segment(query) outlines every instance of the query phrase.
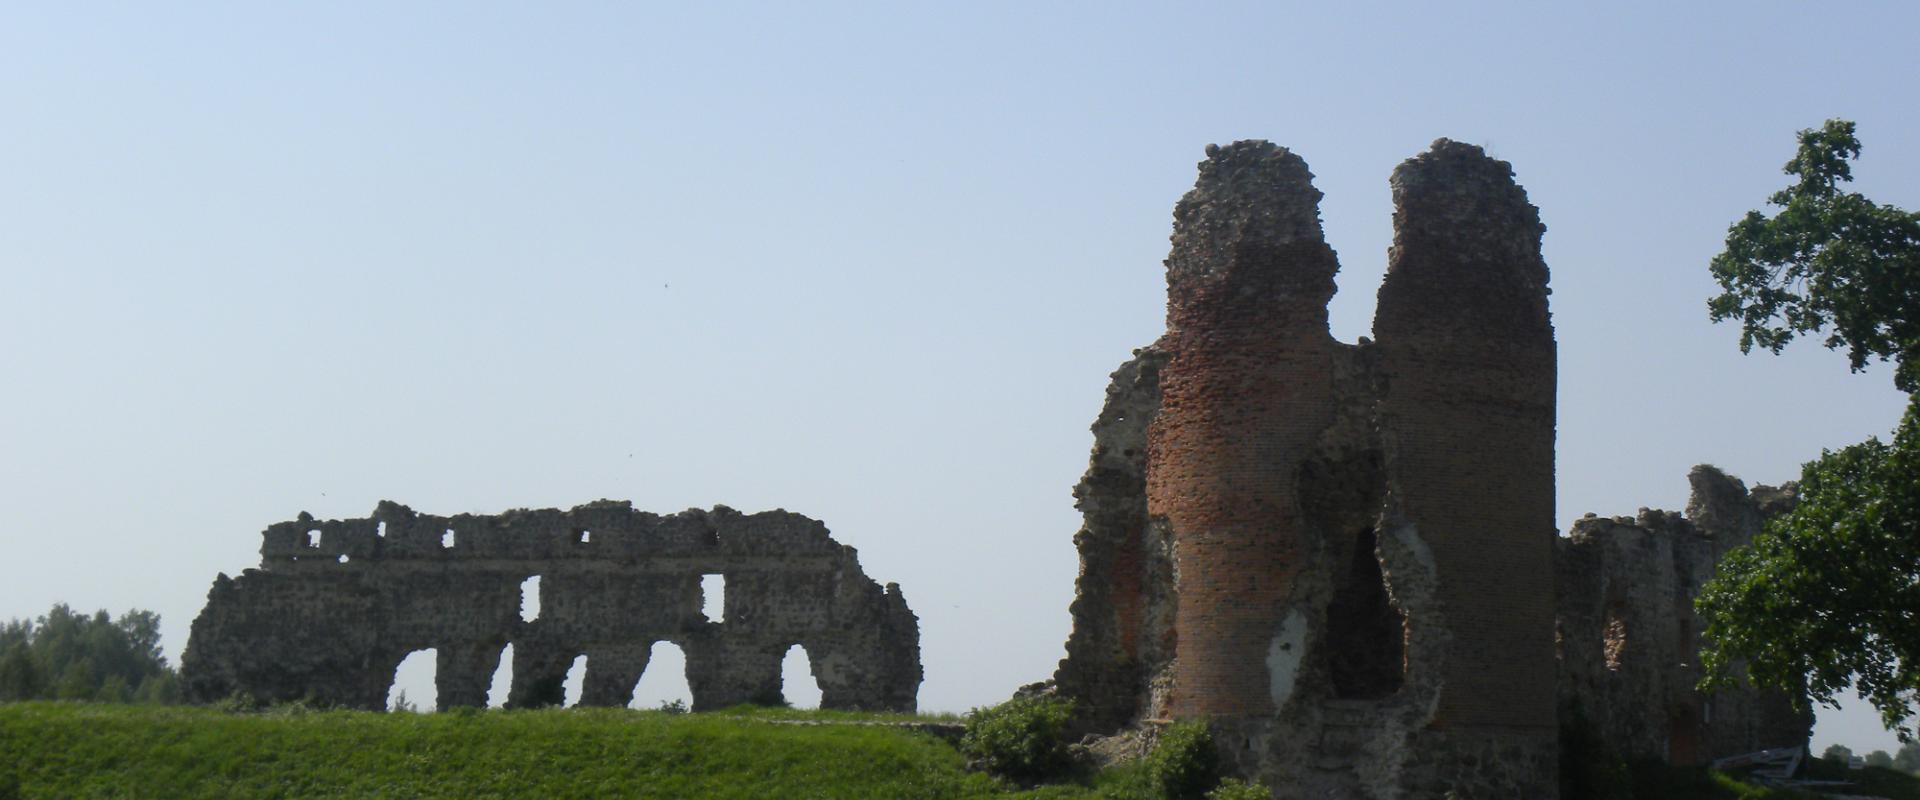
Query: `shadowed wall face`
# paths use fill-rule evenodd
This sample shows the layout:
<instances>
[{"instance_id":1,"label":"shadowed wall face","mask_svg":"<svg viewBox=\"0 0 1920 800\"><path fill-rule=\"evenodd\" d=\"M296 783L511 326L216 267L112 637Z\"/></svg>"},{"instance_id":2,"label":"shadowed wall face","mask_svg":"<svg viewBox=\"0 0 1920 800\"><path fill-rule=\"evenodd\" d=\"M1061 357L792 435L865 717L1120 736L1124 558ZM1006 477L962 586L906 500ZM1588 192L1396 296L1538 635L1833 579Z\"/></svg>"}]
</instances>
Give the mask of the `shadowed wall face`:
<instances>
[{"instance_id":1,"label":"shadowed wall face","mask_svg":"<svg viewBox=\"0 0 1920 800\"><path fill-rule=\"evenodd\" d=\"M266 702L311 698L331 705L383 709L396 667L410 651L436 649L438 707L482 706L505 646L514 645L509 707L557 705L565 675L577 656L586 656L582 704L627 705L656 641L674 642L686 652L688 684L696 709L781 701L781 658L795 643L806 648L824 707L912 711L921 677L917 622L896 585L882 587L861 573L854 549L834 543L820 522L782 511L745 515L724 507L663 517L605 500L575 508L436 517L384 502L370 518L320 521L307 516L271 526L263 533L262 565L235 578L219 576L193 629L181 666L189 696L205 702L239 691ZM702 577L723 578L725 615L713 620L702 613ZM523 600L522 587L538 576L538 615Z\"/></svg>"},{"instance_id":2,"label":"shadowed wall face","mask_svg":"<svg viewBox=\"0 0 1920 800\"><path fill-rule=\"evenodd\" d=\"M1395 238L1374 321L1382 383L1381 425L1390 432L1397 509L1418 531L1434 555L1454 640L1446 661L1439 722L1449 726L1500 726L1551 732L1555 724L1552 661L1556 350L1547 309L1547 270L1539 252L1544 227L1505 163L1489 158L1477 147L1444 140L1394 171Z\"/></svg>"},{"instance_id":3,"label":"shadowed wall face","mask_svg":"<svg viewBox=\"0 0 1920 800\"><path fill-rule=\"evenodd\" d=\"M1692 495L1685 514L1643 509L1635 517L1587 517L1575 522L1569 536L1557 541L1559 700L1568 722L1591 727L1586 734L1606 743L1624 758L1666 760L1678 764L1701 764L1717 758L1807 743L1815 719L1806 697L1748 687L1726 688L1707 695L1696 689L1702 674L1698 652L1703 625L1692 604L1726 552L1749 543L1768 518L1789 511L1797 501L1793 487L1747 486L1711 466L1700 465L1689 473Z\"/></svg>"}]
</instances>

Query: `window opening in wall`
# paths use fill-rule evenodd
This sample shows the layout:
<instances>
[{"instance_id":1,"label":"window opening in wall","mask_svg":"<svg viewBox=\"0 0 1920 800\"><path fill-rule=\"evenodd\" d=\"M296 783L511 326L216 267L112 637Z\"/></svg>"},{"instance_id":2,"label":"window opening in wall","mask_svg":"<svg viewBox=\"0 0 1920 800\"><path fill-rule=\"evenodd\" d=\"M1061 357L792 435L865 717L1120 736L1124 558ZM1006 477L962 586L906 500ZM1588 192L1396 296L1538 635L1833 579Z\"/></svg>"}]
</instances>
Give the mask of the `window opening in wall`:
<instances>
[{"instance_id":1,"label":"window opening in wall","mask_svg":"<svg viewBox=\"0 0 1920 800\"><path fill-rule=\"evenodd\" d=\"M513 674L512 666L514 654L514 646L510 642L503 647L495 672L490 681L486 704L491 708L500 708L505 706L510 694Z\"/></svg>"},{"instance_id":2,"label":"window opening in wall","mask_svg":"<svg viewBox=\"0 0 1920 800\"><path fill-rule=\"evenodd\" d=\"M660 641L652 644L646 666L635 687L630 707L645 710L658 709L677 702L682 709L690 708L692 696L686 676L686 660L684 652L679 645L668 641Z\"/></svg>"},{"instance_id":3,"label":"window opening in wall","mask_svg":"<svg viewBox=\"0 0 1920 800\"><path fill-rule=\"evenodd\" d=\"M1606 668L1612 671L1618 671L1623 667L1624 652L1627 646L1628 633L1624 603L1609 603L1603 633L1603 650Z\"/></svg>"},{"instance_id":4,"label":"window opening in wall","mask_svg":"<svg viewBox=\"0 0 1920 800\"><path fill-rule=\"evenodd\" d=\"M724 574L704 574L701 580L702 612L708 620L715 622L725 622L725 592L726 582Z\"/></svg>"},{"instance_id":5,"label":"window opening in wall","mask_svg":"<svg viewBox=\"0 0 1920 800\"><path fill-rule=\"evenodd\" d=\"M788 649L782 661L781 681L782 693L788 706L793 708L812 709L820 707L822 691L813 672L808 652L802 645L796 644Z\"/></svg>"},{"instance_id":6,"label":"window opening in wall","mask_svg":"<svg viewBox=\"0 0 1920 800\"><path fill-rule=\"evenodd\" d=\"M343 554L337 557L337 562L343 564L350 562L350 556Z\"/></svg>"},{"instance_id":7,"label":"window opening in wall","mask_svg":"<svg viewBox=\"0 0 1920 800\"><path fill-rule=\"evenodd\" d=\"M1327 648L1331 678L1337 698L1350 699L1378 699L1396 692L1404 682L1407 624L1403 614L1392 602L1376 552L1377 537L1370 527L1356 535L1347 569L1340 575L1327 610Z\"/></svg>"},{"instance_id":8,"label":"window opening in wall","mask_svg":"<svg viewBox=\"0 0 1920 800\"><path fill-rule=\"evenodd\" d=\"M562 707L573 707L578 705L582 695L584 683L589 658L583 654L574 659L563 680L563 692Z\"/></svg>"},{"instance_id":9,"label":"window opening in wall","mask_svg":"<svg viewBox=\"0 0 1920 800\"><path fill-rule=\"evenodd\" d=\"M577 544L588 544L591 540L591 530L579 529L575 531Z\"/></svg>"},{"instance_id":10,"label":"window opening in wall","mask_svg":"<svg viewBox=\"0 0 1920 800\"><path fill-rule=\"evenodd\" d=\"M386 708L390 711L408 711L431 712L437 709L437 689L435 684L437 671L437 649L430 648L411 652L398 664L388 694Z\"/></svg>"},{"instance_id":11,"label":"window opening in wall","mask_svg":"<svg viewBox=\"0 0 1920 800\"><path fill-rule=\"evenodd\" d=\"M386 534L386 524L383 520L377 523L376 530L376 536L379 538L385 538Z\"/></svg>"},{"instance_id":12,"label":"window opening in wall","mask_svg":"<svg viewBox=\"0 0 1920 800\"><path fill-rule=\"evenodd\" d=\"M538 619L541 611L541 596L540 587L542 578L538 575L533 575L523 580L520 589L520 616L524 622L532 622Z\"/></svg>"},{"instance_id":13,"label":"window opening in wall","mask_svg":"<svg viewBox=\"0 0 1920 800\"><path fill-rule=\"evenodd\" d=\"M319 548L321 544L322 531L315 529L307 532L307 546L310 548Z\"/></svg>"},{"instance_id":14,"label":"window opening in wall","mask_svg":"<svg viewBox=\"0 0 1920 800\"><path fill-rule=\"evenodd\" d=\"M454 530L450 528L443 533L441 540L441 547L444 549L449 549L454 547L456 543L456 535Z\"/></svg>"}]
</instances>

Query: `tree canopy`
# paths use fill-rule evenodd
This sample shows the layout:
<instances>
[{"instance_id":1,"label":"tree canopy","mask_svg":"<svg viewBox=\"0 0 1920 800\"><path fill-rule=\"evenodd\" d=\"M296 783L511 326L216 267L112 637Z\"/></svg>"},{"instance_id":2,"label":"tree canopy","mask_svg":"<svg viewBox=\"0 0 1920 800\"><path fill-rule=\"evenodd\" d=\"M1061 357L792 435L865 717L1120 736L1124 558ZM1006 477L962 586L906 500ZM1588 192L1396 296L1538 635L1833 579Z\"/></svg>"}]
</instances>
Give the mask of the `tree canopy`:
<instances>
[{"instance_id":1,"label":"tree canopy","mask_svg":"<svg viewBox=\"0 0 1920 800\"><path fill-rule=\"evenodd\" d=\"M161 653L158 614L134 609L115 619L103 610L89 616L60 603L36 621L14 619L0 626L0 701L43 699L95 700L114 702L178 702L178 680Z\"/></svg>"},{"instance_id":2,"label":"tree canopy","mask_svg":"<svg viewBox=\"0 0 1920 800\"><path fill-rule=\"evenodd\" d=\"M1749 547L1730 552L1695 602L1704 623L1706 687L1727 686L1742 667L1754 684L1807 692L1811 699L1832 706L1836 694L1851 686L1878 709L1887 727L1910 741L1913 703L1920 694L1920 401L1912 402L1889 444L1873 438L1803 464L1797 507L1770 520ZM1753 212L1731 226L1724 251L1709 266L1725 291L1708 303L1714 321L1740 320L1743 352L1757 344L1776 353L1798 336L1825 332L1828 348L1846 347L1856 372L1873 360L1895 362L1895 385L1912 396L1920 386L1920 299L1920 217L1841 190L1861 149L1852 122L1830 119L1821 129L1800 131L1798 152L1784 169L1796 182L1772 196L1773 218Z\"/></svg>"},{"instance_id":3,"label":"tree canopy","mask_svg":"<svg viewBox=\"0 0 1920 800\"><path fill-rule=\"evenodd\" d=\"M1725 251L1712 259L1710 269L1724 291L1708 302L1713 321L1738 320L1742 324L1741 349L1748 353L1755 344L1777 353L1798 336L1825 331L1827 348L1846 347L1854 371L1862 370L1871 359L1896 361L1895 385L1909 394L1920 388L1920 362L1907 358L1920 348L1920 216L1896 207L1879 205L1859 194L1840 190L1852 177L1850 162L1862 152L1852 122L1837 119L1799 133L1799 150L1783 169L1796 182L1772 195L1769 202L1779 209L1771 218L1753 210L1729 229Z\"/></svg>"},{"instance_id":4,"label":"tree canopy","mask_svg":"<svg viewBox=\"0 0 1920 800\"><path fill-rule=\"evenodd\" d=\"M1905 731L1920 679L1920 532L1920 406L1910 407L1890 445L1874 439L1822 455L1803 466L1797 507L1771 520L1748 547L1731 551L1697 599L1709 647L1702 655L1702 664L1722 685L1740 659L1755 684L1792 689L1804 686L1812 699L1827 703L1850 685L1879 710L1888 728Z\"/></svg>"}]
</instances>

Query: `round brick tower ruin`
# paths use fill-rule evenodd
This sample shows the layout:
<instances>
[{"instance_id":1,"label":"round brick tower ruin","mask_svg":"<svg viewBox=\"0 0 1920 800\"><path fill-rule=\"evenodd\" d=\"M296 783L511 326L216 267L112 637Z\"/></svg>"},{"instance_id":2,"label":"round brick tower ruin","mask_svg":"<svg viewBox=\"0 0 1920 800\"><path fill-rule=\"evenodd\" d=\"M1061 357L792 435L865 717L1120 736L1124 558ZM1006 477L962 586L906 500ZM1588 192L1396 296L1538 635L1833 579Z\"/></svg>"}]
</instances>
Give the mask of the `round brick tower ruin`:
<instances>
[{"instance_id":1,"label":"round brick tower ruin","mask_svg":"<svg viewBox=\"0 0 1920 800\"><path fill-rule=\"evenodd\" d=\"M1328 333L1326 309L1338 264L1322 233L1311 175L1301 158L1271 143L1250 141L1209 148L1195 187L1177 204L1168 273L1167 333L1114 374L1087 476L1075 492L1087 523L1076 537L1083 563L1067 656L1055 678L1060 693L1077 699L1080 729L1095 733L1183 718L1208 718L1226 758L1241 773L1266 779L1280 797L1436 797L1455 789L1471 796L1550 797L1555 793L1554 506L1555 353L1540 244L1543 227L1506 164L1469 145L1443 140L1393 172L1396 235L1378 305L1374 342L1338 343Z\"/></svg>"}]
</instances>

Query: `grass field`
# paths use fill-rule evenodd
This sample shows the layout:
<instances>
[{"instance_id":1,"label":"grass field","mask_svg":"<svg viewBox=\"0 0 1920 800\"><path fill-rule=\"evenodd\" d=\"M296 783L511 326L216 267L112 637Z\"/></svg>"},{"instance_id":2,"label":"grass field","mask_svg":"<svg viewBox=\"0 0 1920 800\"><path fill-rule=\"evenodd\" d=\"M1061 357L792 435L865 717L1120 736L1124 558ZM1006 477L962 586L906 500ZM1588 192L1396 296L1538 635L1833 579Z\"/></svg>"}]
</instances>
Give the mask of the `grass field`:
<instances>
[{"instance_id":1,"label":"grass field","mask_svg":"<svg viewBox=\"0 0 1920 800\"><path fill-rule=\"evenodd\" d=\"M1021 791L966 770L956 749L930 735L879 725L843 724L793 725L781 721L855 722L916 720L901 716L760 709L701 714L589 709L399 714L291 709L241 714L203 708L36 702L0 705L0 800L42 798L1018 798L1147 800L1138 772L1108 772L1071 784ZM1632 771L1634 800L1788 800L1815 796L1752 786L1707 770L1642 765ZM1854 781L1849 793L1920 800L1920 779L1889 770L1852 771L1816 761L1812 777Z\"/></svg>"},{"instance_id":2,"label":"grass field","mask_svg":"<svg viewBox=\"0 0 1920 800\"><path fill-rule=\"evenodd\" d=\"M598 797L683 798L960 798L993 797L1070 798L1099 796L1092 788L1073 786L1019 793L964 770L963 758L950 746L930 736L881 726L772 724L768 718L811 716L790 712L686 715L649 711L584 709L430 714L288 711L238 715L202 708L49 703L0 704L0 798L553 798Z\"/></svg>"}]
</instances>

